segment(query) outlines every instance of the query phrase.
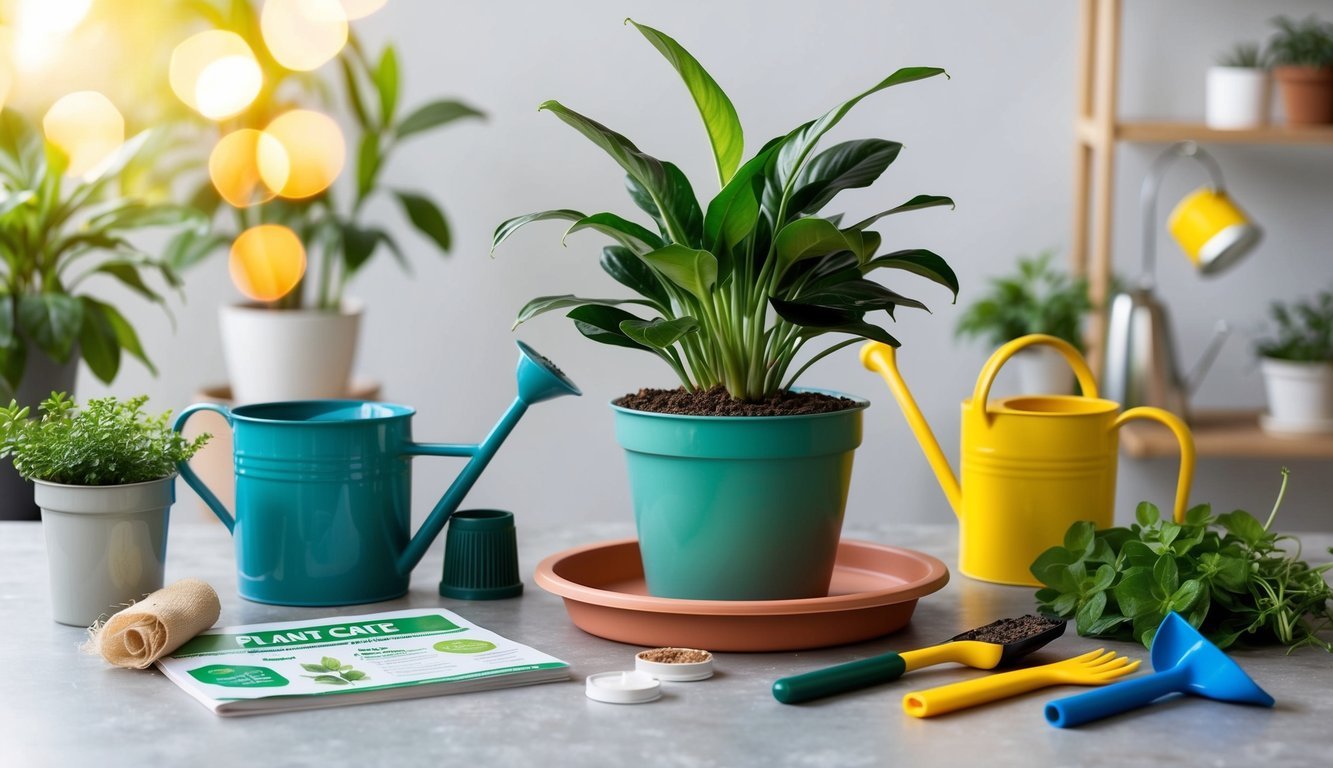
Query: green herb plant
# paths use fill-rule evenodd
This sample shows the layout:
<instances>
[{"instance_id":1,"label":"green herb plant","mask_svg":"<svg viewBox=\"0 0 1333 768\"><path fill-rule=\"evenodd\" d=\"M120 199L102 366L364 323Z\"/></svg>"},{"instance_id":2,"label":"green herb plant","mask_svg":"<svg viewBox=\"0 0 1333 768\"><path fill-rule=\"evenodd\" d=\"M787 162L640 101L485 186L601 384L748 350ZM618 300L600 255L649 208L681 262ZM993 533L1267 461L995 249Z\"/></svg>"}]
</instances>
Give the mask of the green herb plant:
<instances>
[{"instance_id":1,"label":"green herb plant","mask_svg":"<svg viewBox=\"0 0 1333 768\"><path fill-rule=\"evenodd\" d=\"M1310 300L1301 300L1289 304L1274 302L1270 307L1270 314L1275 326L1274 335L1257 343L1257 352L1264 357L1299 362L1333 362L1333 292L1325 291Z\"/></svg>"},{"instance_id":2,"label":"green herb plant","mask_svg":"<svg viewBox=\"0 0 1333 768\"><path fill-rule=\"evenodd\" d=\"M371 679L365 672L356 670L350 665L342 664L338 659L326 656L322 658L319 664L301 663L302 668L315 674L302 676L312 679L315 683L339 686L346 685L353 685L359 681Z\"/></svg>"},{"instance_id":3,"label":"green herb plant","mask_svg":"<svg viewBox=\"0 0 1333 768\"><path fill-rule=\"evenodd\" d=\"M124 401L111 397L90 400L81 409L64 393L54 393L38 407L42 415L36 419L29 419L30 409L11 400L9 407L0 410L0 458L12 457L15 468L24 479L72 485L98 486L121 485L150 481L172 476L179 462L188 460L212 437L206 433L189 441L169 427L170 411L152 417L142 411L148 397L140 396Z\"/></svg>"},{"instance_id":4,"label":"green herb plant","mask_svg":"<svg viewBox=\"0 0 1333 768\"><path fill-rule=\"evenodd\" d=\"M840 214L819 214L841 191L871 186L899 155L901 143L876 138L847 141L817 153L817 144L860 100L890 87L945 74L941 68L905 67L810 122L772 140L745 162L742 127L730 98L697 60L673 39L655 29L629 21L679 73L701 117L712 149L720 191L703 207L679 167L648 154L618 132L553 100L539 105L593 142L624 170L629 198L652 221L649 227L610 212L588 214L568 209L540 211L504 221L494 233L492 250L524 225L545 219L570 222L564 237L589 229L613 241L602 250L601 268L638 298L585 298L566 294L535 298L520 310L515 326L546 312L567 309L578 331L595 342L653 353L670 366L688 392L722 386L737 400L761 400L791 386L810 364L841 348L868 338L896 346L900 343L881 327L865 320L867 313L883 310L891 318L898 307L926 308L922 304L865 277L878 269L902 270L946 286L957 296L958 280L942 257L921 248L879 253L883 237L869 228L884 216L953 203L948 197L923 195L848 225ZM820 350L795 372L790 371L805 344L829 333L853 336ZM622 309L627 304L643 310L645 316Z\"/></svg>"},{"instance_id":5,"label":"green herb plant","mask_svg":"<svg viewBox=\"0 0 1333 768\"><path fill-rule=\"evenodd\" d=\"M1057 618L1074 619L1080 636L1135 640L1149 647L1160 622L1174 610L1222 649L1241 640L1256 643L1277 642L1292 649L1312 645L1333 653L1333 643L1323 636L1333 623L1333 590L1322 575L1333 567L1333 562L1315 567L1300 559L1300 540L1270 530L1287 487L1288 472L1283 468L1281 489L1268 520L1264 524L1242 509L1214 517L1208 504L1190 508L1182 525L1162 519L1157 507L1145 501L1137 506L1135 525L1096 531L1090 521L1073 524L1061 545L1046 550L1031 565L1031 571L1045 587L1035 594L1041 613Z\"/></svg>"},{"instance_id":6,"label":"green herb plant","mask_svg":"<svg viewBox=\"0 0 1333 768\"><path fill-rule=\"evenodd\" d=\"M1218 56L1217 61L1218 66L1234 68L1263 69L1268 66L1268 54L1258 43L1237 43L1229 50Z\"/></svg>"},{"instance_id":7,"label":"green herb plant","mask_svg":"<svg viewBox=\"0 0 1333 768\"><path fill-rule=\"evenodd\" d=\"M1272 23L1278 30L1270 41L1268 49L1274 65L1283 66L1299 66L1317 68L1333 67L1333 23L1323 21L1312 15L1300 21L1284 16L1273 19Z\"/></svg>"},{"instance_id":8,"label":"green herb plant","mask_svg":"<svg viewBox=\"0 0 1333 768\"><path fill-rule=\"evenodd\" d=\"M341 306L346 285L380 251L390 252L404 270L411 271L404 252L398 241L374 221L383 221L383 216L366 217L365 206L387 191L409 223L443 255L452 247L451 227L439 203L422 191L383 187L383 176L390 160L406 140L419 137L459 120L485 117L481 111L456 100L433 100L409 110L402 109L400 64L393 45L386 45L376 57L368 54L353 34L337 59L341 95L334 97L335 85L319 73L294 72L280 65L265 49L256 6L251 0L201 0L190 5L212 27L233 32L244 38L258 59L265 85L253 104L240 115L216 126L218 136L243 128L263 129L273 118L299 105L315 105L328 111L342 105L352 128L347 151L355 156L355 182L350 190L329 189L303 200L275 199L244 208L226 207L209 179L203 179L193 197L195 204L212 216L223 207L229 208L234 228L220 223L209 233L183 233L168 247L167 258L179 270L199 262L218 249L229 245L241 231L261 223L280 224L289 227L303 243L313 268L294 290L272 304L274 308L312 307L336 312Z\"/></svg>"},{"instance_id":9,"label":"green herb plant","mask_svg":"<svg viewBox=\"0 0 1333 768\"><path fill-rule=\"evenodd\" d=\"M166 260L145 252L126 239L133 233L150 228L173 227L195 236L207 225L203 213L188 207L155 200L151 190L157 179L152 166L164 144L165 134L146 132L129 139L91 178L67 176L68 158L16 111L0 111L0 391L17 389L32 353L40 353L61 364L77 353L100 380L109 384L118 373L123 353L130 354L156 373L133 326L115 306L87 291L97 277L118 282L142 298L165 307L164 297L145 277L155 274L167 288L180 289L180 281Z\"/></svg>"},{"instance_id":10,"label":"green herb plant","mask_svg":"<svg viewBox=\"0 0 1333 768\"><path fill-rule=\"evenodd\" d=\"M1020 257L1016 273L993 278L986 293L964 311L955 329L958 336L980 337L993 347L1022 336L1035 333L1054 335L1082 350L1081 328L1083 319L1092 308L1086 279L1073 277L1052 265L1053 253L1045 252L1035 257Z\"/></svg>"}]
</instances>

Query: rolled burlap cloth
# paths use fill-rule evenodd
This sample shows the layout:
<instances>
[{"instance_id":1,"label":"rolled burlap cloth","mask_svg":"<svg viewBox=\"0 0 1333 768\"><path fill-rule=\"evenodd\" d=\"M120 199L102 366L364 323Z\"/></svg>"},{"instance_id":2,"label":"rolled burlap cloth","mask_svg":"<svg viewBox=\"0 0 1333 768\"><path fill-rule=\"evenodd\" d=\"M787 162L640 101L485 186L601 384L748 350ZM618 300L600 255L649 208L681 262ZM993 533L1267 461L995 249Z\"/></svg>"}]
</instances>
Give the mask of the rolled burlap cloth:
<instances>
[{"instance_id":1,"label":"rolled burlap cloth","mask_svg":"<svg viewBox=\"0 0 1333 768\"><path fill-rule=\"evenodd\" d=\"M127 668L144 669L214 624L220 616L220 604L217 594L209 584L197 579L187 578L178 581L115 614L99 627L95 627L88 645L112 664Z\"/></svg>"}]
</instances>

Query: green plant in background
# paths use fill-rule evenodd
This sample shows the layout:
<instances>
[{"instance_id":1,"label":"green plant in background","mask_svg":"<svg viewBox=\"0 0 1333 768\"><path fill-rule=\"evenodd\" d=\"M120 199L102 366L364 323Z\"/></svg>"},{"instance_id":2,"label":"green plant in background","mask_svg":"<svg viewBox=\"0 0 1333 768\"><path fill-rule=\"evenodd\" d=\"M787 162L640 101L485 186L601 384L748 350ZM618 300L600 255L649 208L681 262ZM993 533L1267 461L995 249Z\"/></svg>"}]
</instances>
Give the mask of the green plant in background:
<instances>
[{"instance_id":1,"label":"green plant in background","mask_svg":"<svg viewBox=\"0 0 1333 768\"><path fill-rule=\"evenodd\" d=\"M990 345L996 347L1021 336L1037 333L1053 335L1082 350L1081 328L1083 319L1092 308L1086 279L1072 277L1067 273L1052 266L1053 253L1045 252L1035 257L1023 257L1019 259L1017 272L990 279L987 293L964 311L956 326L956 335L982 338Z\"/></svg>"},{"instance_id":2,"label":"green plant in background","mask_svg":"<svg viewBox=\"0 0 1333 768\"><path fill-rule=\"evenodd\" d=\"M16 470L26 479L73 485L102 486L138 483L172 476L179 462L188 460L211 437L207 433L188 441L169 427L170 411L154 416L143 413L146 395L120 401L113 397L89 400L81 409L64 393L54 393L38 407L42 415L37 419L29 419L29 409L11 400L9 407L0 410L0 458L12 457Z\"/></svg>"},{"instance_id":3,"label":"green plant in background","mask_svg":"<svg viewBox=\"0 0 1333 768\"><path fill-rule=\"evenodd\" d=\"M629 21L678 71L701 116L712 150L721 191L701 208L690 183L677 166L647 154L621 134L552 100L540 105L592 141L624 169L629 197L653 221L652 229L611 212L589 214L567 209L537 212L505 221L495 231L492 250L527 223L549 219L571 222L564 236L590 229L614 241L602 251L602 270L640 297L629 299L593 299L564 295L536 298L520 310L515 326L548 311L564 309L582 335L601 343L653 353L669 365L689 392L722 386L737 400L760 400L791 386L810 363L863 338L899 345L886 330L865 320L867 313L883 310L891 317L898 307L925 308L923 304L865 278L879 268L907 271L958 291L956 275L939 255L919 248L880 253L881 235L869 229L884 216L953 203L948 197L921 195L848 226L841 214L819 215L840 191L871 186L897 157L902 144L878 138L847 141L816 153L817 144L860 100L889 87L945 74L940 68L905 67L818 118L768 142L743 164L743 130L730 99L693 56L671 38L654 29ZM854 337L821 349L792 374L795 358L809 341L834 332ZM647 318L622 309L627 304L645 309Z\"/></svg>"},{"instance_id":4,"label":"green plant in background","mask_svg":"<svg viewBox=\"0 0 1333 768\"><path fill-rule=\"evenodd\" d=\"M317 674L302 676L312 679L316 683L340 686L354 684L358 681L370 679L366 673L356 670L350 665L345 665L335 658L331 657L323 657L319 664L301 663L304 670Z\"/></svg>"},{"instance_id":5,"label":"green plant in background","mask_svg":"<svg viewBox=\"0 0 1333 768\"><path fill-rule=\"evenodd\" d=\"M410 269L402 248L387 230L365 217L365 204L386 192L395 201L409 223L442 253L450 251L453 237L445 214L433 197L420 191L385 187L383 175L400 145L462 119L485 117L482 112L457 100L439 99L406 110L400 102L402 79L397 52L388 44L376 55L368 54L353 34L338 57L340 97L333 96L337 86L316 72L294 72L277 63L265 48L257 10L251 0L202 0L191 5L211 27L238 33L255 53L265 83L254 103L244 113L217 126L220 136L242 128L262 129L275 117L303 103L330 109L342 106L353 129L346 144L355 158L355 183L346 195L331 188L311 197L298 200L277 199L231 211L234 229L220 224L210 233L183 233L171 244L166 256L177 270L193 265L233 240L241 231L259 224L281 224L293 230L306 248L313 269L296 289L272 304L279 308L312 307L337 311L348 282L381 250L390 252L404 269ZM224 206L215 188L206 178L193 196L194 205L212 215Z\"/></svg>"},{"instance_id":6,"label":"green plant in background","mask_svg":"<svg viewBox=\"0 0 1333 768\"><path fill-rule=\"evenodd\" d=\"M1218 56L1217 65L1224 67L1255 69L1265 69L1268 65L1268 53L1258 43L1238 43L1226 52Z\"/></svg>"},{"instance_id":7,"label":"green plant in background","mask_svg":"<svg viewBox=\"0 0 1333 768\"><path fill-rule=\"evenodd\" d=\"M1322 21L1313 15L1300 21L1284 16L1273 18L1272 23L1278 30L1269 43L1268 50L1273 64L1280 66L1300 66L1316 68L1333 67L1333 23Z\"/></svg>"},{"instance_id":8,"label":"green plant in background","mask_svg":"<svg viewBox=\"0 0 1333 768\"><path fill-rule=\"evenodd\" d=\"M1149 647L1157 627L1169 611L1178 612L1222 649L1238 641L1277 642L1290 647L1313 646L1333 652L1333 643L1321 636L1333 623L1333 591L1322 575L1333 568L1333 563L1312 567L1300 558L1300 540L1270 530L1287 487L1288 471L1283 468L1281 489L1268 520L1264 524L1242 509L1214 517L1208 504L1189 509L1183 525L1162 519L1157 507L1144 501L1138 507L1134 526L1095 531L1090 522L1075 523L1067 532L1063 545L1046 550L1031 566L1031 571L1045 587L1035 594L1041 613L1058 618L1074 618L1079 635L1137 641Z\"/></svg>"},{"instance_id":9,"label":"green plant in background","mask_svg":"<svg viewBox=\"0 0 1333 768\"><path fill-rule=\"evenodd\" d=\"M144 228L179 227L189 236L196 236L206 224L203 214L189 207L156 201L149 190L156 181L151 167L164 143L162 134L142 133L126 142L93 179L67 176L68 158L46 140L20 115L8 109L0 113L0 380L0 390L17 388L33 351L62 363L78 353L100 380L109 383L117 374L125 351L155 372L134 328L115 306L86 292L88 280L100 276L115 280L140 296L165 308L164 298L144 277L155 272L168 287L179 288L181 283L167 261L138 249L126 237Z\"/></svg>"},{"instance_id":10,"label":"green plant in background","mask_svg":"<svg viewBox=\"0 0 1333 768\"><path fill-rule=\"evenodd\" d=\"M1275 301L1270 307L1270 315L1275 325L1275 335L1258 343L1257 350L1261 356L1265 357L1298 362L1333 362L1333 292L1323 291L1311 300L1296 301L1290 304Z\"/></svg>"}]
</instances>

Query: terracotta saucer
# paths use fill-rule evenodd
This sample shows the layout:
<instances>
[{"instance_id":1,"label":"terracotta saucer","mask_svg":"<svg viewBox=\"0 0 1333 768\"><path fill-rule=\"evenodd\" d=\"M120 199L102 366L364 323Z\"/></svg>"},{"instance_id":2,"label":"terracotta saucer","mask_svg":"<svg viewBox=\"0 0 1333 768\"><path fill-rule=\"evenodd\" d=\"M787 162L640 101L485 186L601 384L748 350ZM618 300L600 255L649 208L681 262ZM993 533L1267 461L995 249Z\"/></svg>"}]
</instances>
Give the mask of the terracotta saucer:
<instances>
[{"instance_id":1,"label":"terracotta saucer","mask_svg":"<svg viewBox=\"0 0 1333 768\"><path fill-rule=\"evenodd\" d=\"M740 652L801 650L864 641L896 631L908 624L918 599L941 589L950 577L942 561L917 551L846 539L840 543L829 596L819 598L761 601L719 601L660 598L648 596L636 539L626 539L588 545L560 552L541 561L534 578L540 587L563 598L573 623L586 632L611 640L643 646L678 646Z\"/></svg>"}]
</instances>

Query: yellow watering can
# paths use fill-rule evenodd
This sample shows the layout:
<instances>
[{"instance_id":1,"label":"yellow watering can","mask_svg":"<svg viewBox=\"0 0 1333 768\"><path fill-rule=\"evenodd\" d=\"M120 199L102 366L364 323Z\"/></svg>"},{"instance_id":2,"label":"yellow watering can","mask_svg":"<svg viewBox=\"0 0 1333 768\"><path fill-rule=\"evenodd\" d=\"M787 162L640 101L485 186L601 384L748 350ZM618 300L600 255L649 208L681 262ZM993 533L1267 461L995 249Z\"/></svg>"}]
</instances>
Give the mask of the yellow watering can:
<instances>
[{"instance_id":1,"label":"yellow watering can","mask_svg":"<svg viewBox=\"0 0 1333 768\"><path fill-rule=\"evenodd\" d=\"M1053 336L1036 334L1016 339L1000 347L985 364L971 398L962 403L961 486L898 370L894 348L874 341L862 347L861 359L866 368L881 373L893 392L960 522L960 571L971 578L1005 584L1039 586L1028 566L1047 548L1061 543L1070 524L1089 519L1099 530L1112 526L1118 451L1118 427L1129 420L1150 419L1166 425L1179 440L1181 458L1174 510L1176 521L1183 521L1194 469L1194 444L1187 425L1174 414L1156 407L1137 407L1121 413L1119 403L1097 397L1096 379L1075 347ZM1054 347L1074 369L1083 395L1026 395L987 401L990 389L1002 366L1017 352L1034 344Z\"/></svg>"}]
</instances>

